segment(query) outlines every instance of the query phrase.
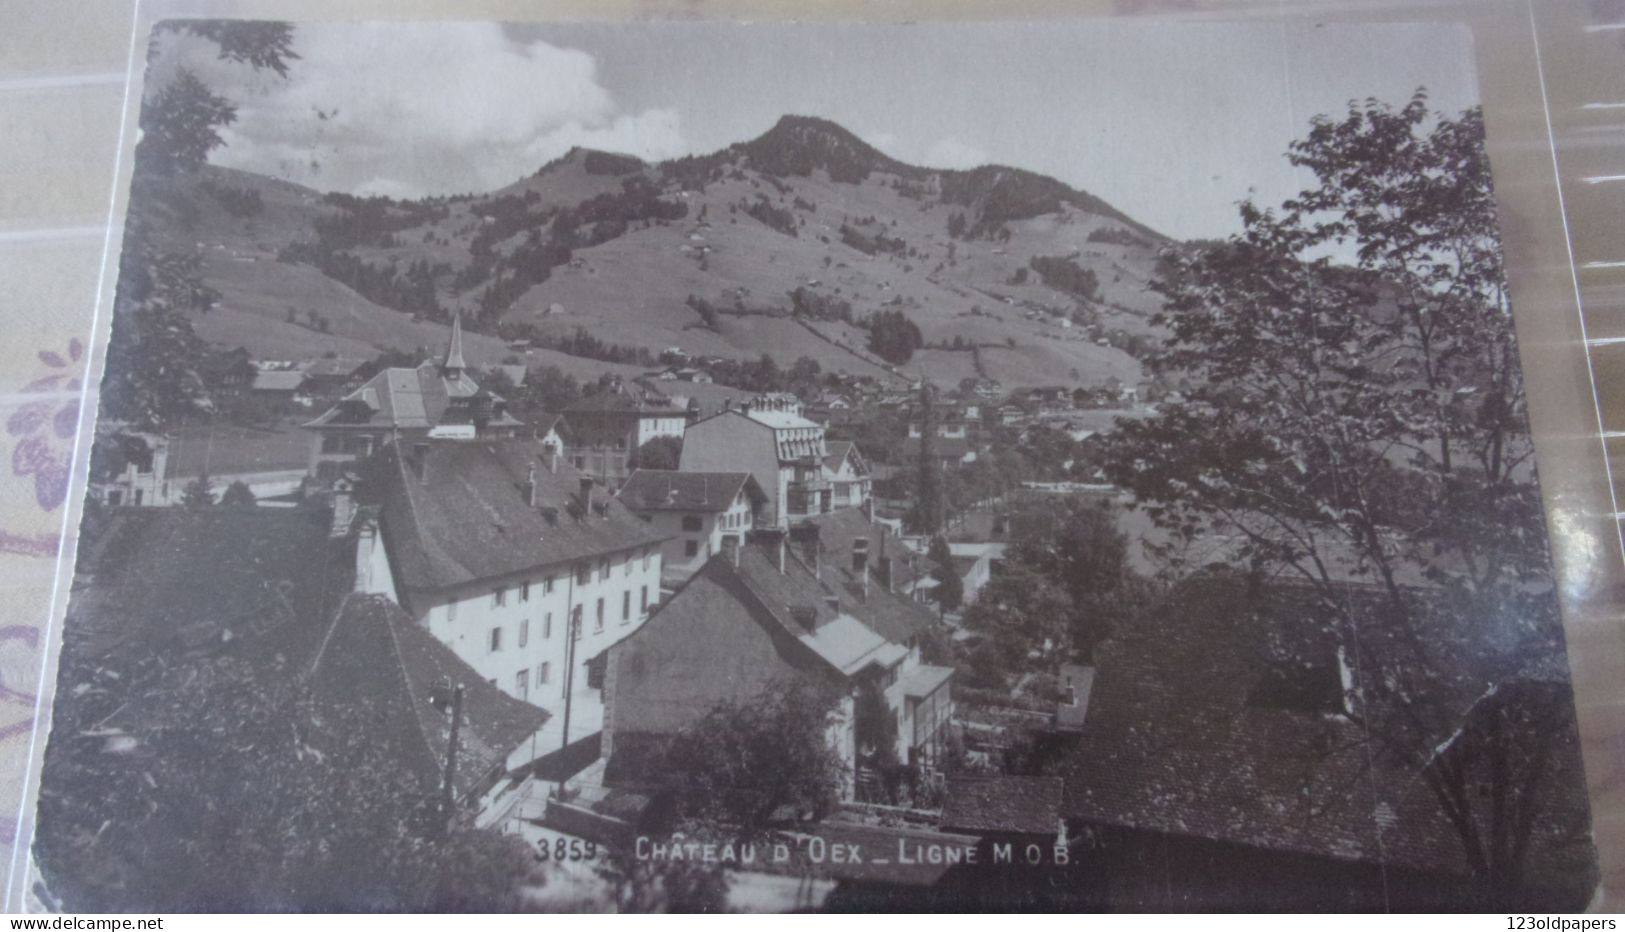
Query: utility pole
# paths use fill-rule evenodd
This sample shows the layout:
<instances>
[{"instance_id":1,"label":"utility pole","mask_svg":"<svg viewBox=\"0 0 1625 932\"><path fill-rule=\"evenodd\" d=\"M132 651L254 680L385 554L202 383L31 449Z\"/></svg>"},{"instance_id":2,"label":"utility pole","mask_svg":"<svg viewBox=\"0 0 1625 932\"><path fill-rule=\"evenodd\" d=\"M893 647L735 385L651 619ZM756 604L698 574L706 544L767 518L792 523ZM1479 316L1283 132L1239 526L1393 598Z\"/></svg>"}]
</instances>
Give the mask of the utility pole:
<instances>
[{"instance_id":1,"label":"utility pole","mask_svg":"<svg viewBox=\"0 0 1625 932\"><path fill-rule=\"evenodd\" d=\"M573 672L575 664L575 645L580 634L581 622L578 611L572 609L568 622L567 661L566 670L565 701L563 715L561 749L569 746L569 732L573 686Z\"/></svg>"},{"instance_id":2,"label":"utility pole","mask_svg":"<svg viewBox=\"0 0 1625 932\"><path fill-rule=\"evenodd\" d=\"M451 702L451 721L445 766L442 793L442 810L441 829L443 836L449 834L455 806L455 787L454 782L464 691L463 685L459 683L453 687Z\"/></svg>"}]
</instances>

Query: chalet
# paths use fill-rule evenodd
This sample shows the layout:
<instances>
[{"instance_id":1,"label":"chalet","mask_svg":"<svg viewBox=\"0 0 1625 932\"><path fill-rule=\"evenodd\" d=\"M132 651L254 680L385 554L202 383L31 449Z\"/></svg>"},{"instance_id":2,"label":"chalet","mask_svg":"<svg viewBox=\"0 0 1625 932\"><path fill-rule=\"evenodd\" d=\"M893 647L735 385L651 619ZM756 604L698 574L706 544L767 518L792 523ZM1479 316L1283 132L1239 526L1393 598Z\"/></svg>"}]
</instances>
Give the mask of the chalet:
<instances>
[{"instance_id":1,"label":"chalet","mask_svg":"<svg viewBox=\"0 0 1625 932\"><path fill-rule=\"evenodd\" d=\"M429 439L492 440L518 437L526 426L508 414L506 400L480 387L470 374L464 358L460 317L454 318L446 354L440 363L426 362L415 368L393 367L384 369L304 427L315 435L309 453L309 471L322 480L338 476L346 466L366 457L390 442Z\"/></svg>"},{"instance_id":2,"label":"chalet","mask_svg":"<svg viewBox=\"0 0 1625 932\"><path fill-rule=\"evenodd\" d=\"M631 457L643 444L658 437L682 438L688 419L687 407L660 393L635 384L617 382L606 389L585 397L566 408L563 413L572 441L571 460L577 470L605 482L618 484L629 475Z\"/></svg>"},{"instance_id":3,"label":"chalet","mask_svg":"<svg viewBox=\"0 0 1625 932\"><path fill-rule=\"evenodd\" d=\"M345 357L322 357L311 361L304 369L304 380L299 390L313 397L332 397L337 396L357 386L360 381L358 373L365 364L365 360Z\"/></svg>"},{"instance_id":4,"label":"chalet","mask_svg":"<svg viewBox=\"0 0 1625 932\"><path fill-rule=\"evenodd\" d=\"M305 374L302 369L292 366L285 368L274 368L264 367L258 368L249 387L255 395L291 400L304 382Z\"/></svg>"},{"instance_id":5,"label":"chalet","mask_svg":"<svg viewBox=\"0 0 1625 932\"><path fill-rule=\"evenodd\" d=\"M847 441L826 441L826 454L823 461L824 480L828 483L831 493L831 510L862 507L872 499L872 481L868 465L854 443Z\"/></svg>"},{"instance_id":6,"label":"chalet","mask_svg":"<svg viewBox=\"0 0 1625 932\"><path fill-rule=\"evenodd\" d=\"M942 754L952 713L951 668L926 665L920 658L919 639L932 618L928 610L888 591L874 575L863 553L843 565L817 547L789 541L784 531L759 531L745 544L712 558L635 633L609 648L606 673L606 705L602 749L611 782L658 781L658 776L639 767L645 753L699 720L720 702L747 701L796 678L808 677L836 688L842 697L841 725L832 729L830 740L856 776L853 792L877 763L888 758L930 770ZM896 727L894 747L876 746L873 737L856 734L857 702L877 702Z\"/></svg>"},{"instance_id":7,"label":"chalet","mask_svg":"<svg viewBox=\"0 0 1625 932\"><path fill-rule=\"evenodd\" d=\"M207 354L199 363L199 374L209 387L233 391L245 389L252 385L259 371L246 350L240 347L231 351Z\"/></svg>"},{"instance_id":8,"label":"chalet","mask_svg":"<svg viewBox=\"0 0 1625 932\"><path fill-rule=\"evenodd\" d=\"M755 526L755 514L766 502L765 494L750 473L709 473L636 469L618 492L618 500L631 512L668 538L663 546L663 585L673 589L695 573L711 557L730 545L737 546Z\"/></svg>"},{"instance_id":9,"label":"chalet","mask_svg":"<svg viewBox=\"0 0 1625 932\"><path fill-rule=\"evenodd\" d=\"M553 713L546 742L551 750L597 731L603 710L599 683L585 663L643 623L660 590L663 536L565 462L558 450L528 441L468 442L426 441L392 443L370 462L359 494L357 588L392 598L415 621L496 688Z\"/></svg>"}]
</instances>

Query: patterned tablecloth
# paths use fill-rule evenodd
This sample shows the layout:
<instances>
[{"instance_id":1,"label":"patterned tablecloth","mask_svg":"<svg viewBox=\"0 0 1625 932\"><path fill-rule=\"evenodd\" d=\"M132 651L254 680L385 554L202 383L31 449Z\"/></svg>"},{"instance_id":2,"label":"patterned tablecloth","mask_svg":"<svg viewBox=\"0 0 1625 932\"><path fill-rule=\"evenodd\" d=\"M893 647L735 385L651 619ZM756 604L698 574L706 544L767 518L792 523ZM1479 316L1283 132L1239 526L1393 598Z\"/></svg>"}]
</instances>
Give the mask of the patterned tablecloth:
<instances>
[{"instance_id":1,"label":"patterned tablecloth","mask_svg":"<svg viewBox=\"0 0 1625 932\"><path fill-rule=\"evenodd\" d=\"M83 385L109 220L133 13L131 0L93 0L72 10L20 0L0 0L0 131L0 361L0 655L0 842L9 867L25 817L22 807L23 778L36 741L44 741L50 686L42 682L59 551L70 548L65 519L69 472L79 427Z\"/></svg>"}]
</instances>

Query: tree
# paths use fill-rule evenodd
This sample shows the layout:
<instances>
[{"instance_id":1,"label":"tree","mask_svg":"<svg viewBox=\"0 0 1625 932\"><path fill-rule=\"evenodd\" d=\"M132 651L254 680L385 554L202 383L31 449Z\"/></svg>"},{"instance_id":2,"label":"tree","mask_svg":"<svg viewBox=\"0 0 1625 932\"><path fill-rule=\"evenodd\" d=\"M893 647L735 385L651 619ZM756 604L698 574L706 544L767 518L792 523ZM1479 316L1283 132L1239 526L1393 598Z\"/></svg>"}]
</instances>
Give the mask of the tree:
<instances>
[{"instance_id":1,"label":"tree","mask_svg":"<svg viewBox=\"0 0 1625 932\"><path fill-rule=\"evenodd\" d=\"M886 361L896 365L906 364L916 350L923 346L923 337L918 327L899 310L889 310L876 313L867 319L869 349Z\"/></svg>"},{"instance_id":2,"label":"tree","mask_svg":"<svg viewBox=\"0 0 1625 932\"><path fill-rule=\"evenodd\" d=\"M1096 646L1143 607L1150 598L1146 583L1135 575L1129 563L1128 539L1118 526L1111 504L1066 498L1061 505L1046 507L1042 514L1044 521L1027 523L1042 529L1015 540L1010 557L1036 569L1067 593L1070 606L1066 620L1070 650L1087 660Z\"/></svg>"},{"instance_id":3,"label":"tree","mask_svg":"<svg viewBox=\"0 0 1625 932\"><path fill-rule=\"evenodd\" d=\"M963 618L966 628L988 635L991 648L997 652L999 665L1006 669L1020 666L1029 655L1045 660L1066 653L1072 604L1067 592L1046 575L1017 559L1007 559L1002 570L991 578L965 612Z\"/></svg>"},{"instance_id":4,"label":"tree","mask_svg":"<svg viewBox=\"0 0 1625 932\"><path fill-rule=\"evenodd\" d=\"M963 583L958 570L954 564L952 555L946 539L940 536L932 538L928 552L928 557L932 564L931 574L938 584L933 595L942 613L959 609L963 599Z\"/></svg>"},{"instance_id":5,"label":"tree","mask_svg":"<svg viewBox=\"0 0 1625 932\"><path fill-rule=\"evenodd\" d=\"M42 795L36 855L52 878L53 892L75 908L125 911L314 909L319 910L511 909L522 905L518 888L534 863L522 842L460 823L442 840L429 844L426 827L437 812L437 794L400 761L407 750L393 743L364 704L326 703L322 715L294 715L292 728L287 710L306 710L311 699L307 665L282 660L254 662L228 654L194 657L173 668L149 651L123 652L113 660L87 655L82 638L69 639L62 650L63 670L87 688L61 698L54 711L73 734L132 702L145 704L149 714L131 717L131 734L145 751L133 770L94 743L53 743L45 763L54 791ZM160 680L166 702L154 703L152 685ZM199 736L229 734L231 741L202 741Z\"/></svg>"},{"instance_id":6,"label":"tree","mask_svg":"<svg viewBox=\"0 0 1625 932\"><path fill-rule=\"evenodd\" d=\"M211 506L215 504L215 498L210 477L205 473L200 475L185 486L182 497L182 506L189 508L202 508Z\"/></svg>"},{"instance_id":7,"label":"tree","mask_svg":"<svg viewBox=\"0 0 1625 932\"><path fill-rule=\"evenodd\" d=\"M109 420L126 422L142 430L159 430L203 416L212 406L200 368L209 348L194 332L190 314L208 312L220 295L202 282L201 259L196 253L175 253L152 250L139 243L130 245L121 259L121 277L115 307L102 392L104 411Z\"/></svg>"},{"instance_id":8,"label":"tree","mask_svg":"<svg viewBox=\"0 0 1625 932\"><path fill-rule=\"evenodd\" d=\"M941 530L945 507L941 469L935 453L937 418L934 405L934 389L929 382L922 382L919 394L920 443L918 447L916 465L916 481L912 504L906 517L910 529L920 534L935 534Z\"/></svg>"},{"instance_id":9,"label":"tree","mask_svg":"<svg viewBox=\"0 0 1625 932\"><path fill-rule=\"evenodd\" d=\"M682 437L672 436L660 436L652 438L641 445L635 450L628 464L629 468L657 470L677 470L680 462L683 443Z\"/></svg>"},{"instance_id":10,"label":"tree","mask_svg":"<svg viewBox=\"0 0 1625 932\"><path fill-rule=\"evenodd\" d=\"M720 702L700 721L677 736L661 756L660 768L666 775L679 821L689 827L728 832L742 840L757 838L785 812L820 817L836 806L846 774L844 762L829 741L829 732L840 716L838 691L827 684L799 678L767 688L758 697Z\"/></svg>"},{"instance_id":11,"label":"tree","mask_svg":"<svg viewBox=\"0 0 1625 932\"><path fill-rule=\"evenodd\" d=\"M230 101L213 93L190 69L178 68L171 80L158 87L143 105L140 120L142 134L136 150L137 170L162 174L190 173L205 164L209 152L222 143L219 130L235 121L237 109ZM234 20L170 20L156 26L148 57L156 59L162 52L162 36L184 33L215 42L219 59L246 64L257 70L271 70L281 77L287 76L287 63L299 57L292 49L292 26L278 22Z\"/></svg>"},{"instance_id":12,"label":"tree","mask_svg":"<svg viewBox=\"0 0 1625 932\"><path fill-rule=\"evenodd\" d=\"M1452 116L1431 113L1420 91L1404 108L1357 101L1343 118L1319 117L1287 156L1317 183L1273 212L1247 202L1241 209L1244 232L1227 241L1167 251L1157 284L1166 306L1155 320L1171 334L1166 348L1151 360L1161 374L1191 380L1184 402L1164 404L1157 417L1122 424L1106 454L1106 474L1133 494L1179 543L1226 536L1234 542L1232 560L1262 576L1280 572L1310 587L1343 629L1374 625L1409 645L1406 661L1374 654L1362 638L1353 668L1366 709L1388 715L1372 736L1423 767L1438 740L1462 727L1448 703L1431 701L1441 675L1424 629L1461 632L1501 653L1476 672L1489 677L1533 658L1563 656L1479 109ZM1452 817L1469 862L1492 887L1521 878L1531 822L1502 814L1489 832L1469 830L1476 820ZM1555 787L1539 779L1493 790L1526 795L1522 812L1536 811ZM1485 809L1483 801L1457 800L1434 780L1441 810ZM1350 582L1372 584L1380 603L1347 597Z\"/></svg>"},{"instance_id":13,"label":"tree","mask_svg":"<svg viewBox=\"0 0 1625 932\"><path fill-rule=\"evenodd\" d=\"M103 388L103 411L109 421L125 421L142 430L161 430L208 413L214 407L198 367L207 347L194 333L190 316L208 312L220 297L204 280L201 255L195 250L177 251L153 238L143 211L131 211L127 222ZM235 120L235 106L214 93L191 71L179 67L171 80L154 88L141 111L142 138L137 145L132 203L161 197L153 178L193 172L205 163L208 153L222 142L218 130ZM287 62L298 57L291 49L292 28L286 24L244 21L171 20L156 26L148 57L161 56L164 36L184 33L215 42L219 58L286 75Z\"/></svg>"},{"instance_id":14,"label":"tree","mask_svg":"<svg viewBox=\"0 0 1625 932\"><path fill-rule=\"evenodd\" d=\"M220 499L220 504L224 506L237 507L255 507L257 503L254 493L244 482L237 480L229 484Z\"/></svg>"}]
</instances>

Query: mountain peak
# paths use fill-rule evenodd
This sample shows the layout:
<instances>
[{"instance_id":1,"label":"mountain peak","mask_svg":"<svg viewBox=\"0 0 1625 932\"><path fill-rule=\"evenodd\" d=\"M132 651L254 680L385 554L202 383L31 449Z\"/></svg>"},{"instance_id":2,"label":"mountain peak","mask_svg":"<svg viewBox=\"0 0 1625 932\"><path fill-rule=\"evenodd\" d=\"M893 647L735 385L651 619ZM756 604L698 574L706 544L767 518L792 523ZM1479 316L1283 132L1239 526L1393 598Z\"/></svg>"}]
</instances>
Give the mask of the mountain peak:
<instances>
[{"instance_id":1,"label":"mountain peak","mask_svg":"<svg viewBox=\"0 0 1625 932\"><path fill-rule=\"evenodd\" d=\"M881 171L902 174L916 171L885 155L839 124L824 118L798 115L784 115L767 132L739 147L750 159L753 167L768 174L805 176L815 169L824 169L835 181L852 182L862 181L872 172Z\"/></svg>"}]
</instances>

